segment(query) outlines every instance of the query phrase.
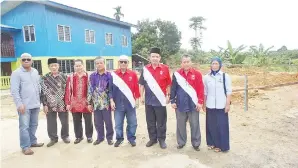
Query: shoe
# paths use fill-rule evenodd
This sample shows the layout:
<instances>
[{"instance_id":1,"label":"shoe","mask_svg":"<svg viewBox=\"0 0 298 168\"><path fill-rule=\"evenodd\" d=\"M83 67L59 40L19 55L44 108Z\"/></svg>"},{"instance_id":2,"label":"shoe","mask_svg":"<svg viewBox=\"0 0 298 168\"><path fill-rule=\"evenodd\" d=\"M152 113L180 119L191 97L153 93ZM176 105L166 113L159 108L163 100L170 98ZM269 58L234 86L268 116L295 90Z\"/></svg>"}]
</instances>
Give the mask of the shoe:
<instances>
[{"instance_id":1,"label":"shoe","mask_svg":"<svg viewBox=\"0 0 298 168\"><path fill-rule=\"evenodd\" d=\"M108 145L113 145L115 143L111 140L108 140Z\"/></svg>"},{"instance_id":2,"label":"shoe","mask_svg":"<svg viewBox=\"0 0 298 168\"><path fill-rule=\"evenodd\" d=\"M93 141L93 139L91 138L87 138L87 142L90 143L94 142Z\"/></svg>"},{"instance_id":3,"label":"shoe","mask_svg":"<svg viewBox=\"0 0 298 168\"><path fill-rule=\"evenodd\" d=\"M183 145L179 145L178 144L177 149L181 149L185 146Z\"/></svg>"},{"instance_id":4,"label":"shoe","mask_svg":"<svg viewBox=\"0 0 298 168\"><path fill-rule=\"evenodd\" d=\"M134 141L130 141L132 142L129 142L133 148L134 147L136 146L136 142Z\"/></svg>"},{"instance_id":5,"label":"shoe","mask_svg":"<svg viewBox=\"0 0 298 168\"><path fill-rule=\"evenodd\" d=\"M146 147L150 147L157 143L157 141L151 140L148 142L147 141Z\"/></svg>"},{"instance_id":6,"label":"shoe","mask_svg":"<svg viewBox=\"0 0 298 168\"><path fill-rule=\"evenodd\" d=\"M114 145L114 147L119 147L119 145L123 143L123 140L117 140Z\"/></svg>"},{"instance_id":7,"label":"shoe","mask_svg":"<svg viewBox=\"0 0 298 168\"><path fill-rule=\"evenodd\" d=\"M64 137L63 142L68 144L69 142L70 144L70 139L69 138L65 138Z\"/></svg>"},{"instance_id":8,"label":"shoe","mask_svg":"<svg viewBox=\"0 0 298 168\"><path fill-rule=\"evenodd\" d=\"M199 146L195 146L193 147L196 151L200 151L200 150Z\"/></svg>"},{"instance_id":9,"label":"shoe","mask_svg":"<svg viewBox=\"0 0 298 168\"><path fill-rule=\"evenodd\" d=\"M76 138L76 141L75 139L74 144L76 144L80 143L83 139L84 138Z\"/></svg>"},{"instance_id":10,"label":"shoe","mask_svg":"<svg viewBox=\"0 0 298 168\"><path fill-rule=\"evenodd\" d=\"M25 155L33 155L35 153L30 149L25 149L27 150L22 150L22 153Z\"/></svg>"},{"instance_id":11,"label":"shoe","mask_svg":"<svg viewBox=\"0 0 298 168\"><path fill-rule=\"evenodd\" d=\"M52 146L59 141L57 140L51 140L47 145L47 147L51 147Z\"/></svg>"},{"instance_id":12,"label":"shoe","mask_svg":"<svg viewBox=\"0 0 298 168\"><path fill-rule=\"evenodd\" d=\"M160 148L162 149L166 149L167 147L166 143L164 142L166 141L159 141Z\"/></svg>"},{"instance_id":13,"label":"shoe","mask_svg":"<svg viewBox=\"0 0 298 168\"><path fill-rule=\"evenodd\" d=\"M104 141L105 140L96 140L93 144L93 145L97 145Z\"/></svg>"},{"instance_id":14,"label":"shoe","mask_svg":"<svg viewBox=\"0 0 298 168\"><path fill-rule=\"evenodd\" d=\"M45 144L43 143L35 143L37 144L32 144L31 147L41 147Z\"/></svg>"}]
</instances>

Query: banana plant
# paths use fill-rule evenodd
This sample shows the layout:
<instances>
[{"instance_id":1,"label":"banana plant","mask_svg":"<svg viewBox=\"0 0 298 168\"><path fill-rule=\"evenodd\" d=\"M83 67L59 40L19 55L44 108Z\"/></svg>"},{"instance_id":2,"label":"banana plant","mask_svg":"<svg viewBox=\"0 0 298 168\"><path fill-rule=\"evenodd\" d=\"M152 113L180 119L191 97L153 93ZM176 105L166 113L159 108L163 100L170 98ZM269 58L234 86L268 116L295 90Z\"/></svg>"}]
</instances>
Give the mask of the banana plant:
<instances>
[{"instance_id":1,"label":"banana plant","mask_svg":"<svg viewBox=\"0 0 298 168\"><path fill-rule=\"evenodd\" d=\"M255 46L250 46L250 49L256 61L255 60L255 64L260 65L258 66L263 65L267 65L268 63L268 57L270 50L275 46L272 46L266 49L264 48L263 44L260 44L259 47Z\"/></svg>"},{"instance_id":2,"label":"banana plant","mask_svg":"<svg viewBox=\"0 0 298 168\"><path fill-rule=\"evenodd\" d=\"M245 59L246 59L246 55L243 53L240 52L242 51L247 47L243 45L238 46L240 47L234 48L233 48L231 43L230 42L229 40L227 43L227 47L226 49L222 47L218 47L220 48L220 52L224 53L222 55L223 59L227 61L232 64L242 64Z\"/></svg>"}]
</instances>

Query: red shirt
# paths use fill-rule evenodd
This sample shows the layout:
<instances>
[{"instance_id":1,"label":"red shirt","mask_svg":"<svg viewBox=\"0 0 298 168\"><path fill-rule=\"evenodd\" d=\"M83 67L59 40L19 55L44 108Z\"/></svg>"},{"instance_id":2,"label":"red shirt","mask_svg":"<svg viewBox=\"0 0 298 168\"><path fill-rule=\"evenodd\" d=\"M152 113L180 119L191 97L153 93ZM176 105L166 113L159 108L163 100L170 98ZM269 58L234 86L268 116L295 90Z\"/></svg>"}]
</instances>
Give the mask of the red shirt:
<instances>
[{"instance_id":1,"label":"red shirt","mask_svg":"<svg viewBox=\"0 0 298 168\"><path fill-rule=\"evenodd\" d=\"M199 104L203 104L204 100L204 85L202 80L202 76L200 72L192 68L191 68L186 75L185 71L182 69L184 68L182 68L177 71L181 76L185 78L188 83L194 88L197 94Z\"/></svg>"},{"instance_id":2,"label":"red shirt","mask_svg":"<svg viewBox=\"0 0 298 168\"><path fill-rule=\"evenodd\" d=\"M127 69L126 72L122 73L120 69L119 69L114 72L127 84L131 91L135 99L139 98L140 96L138 81L138 79L137 75L134 71Z\"/></svg>"},{"instance_id":3,"label":"red shirt","mask_svg":"<svg viewBox=\"0 0 298 168\"><path fill-rule=\"evenodd\" d=\"M71 112L82 112L84 113L89 112L88 107L87 97L88 87L88 77L87 73L84 73L84 75L80 77L75 73L72 75L68 76L66 85L65 96L65 104L67 105L71 105Z\"/></svg>"}]
</instances>

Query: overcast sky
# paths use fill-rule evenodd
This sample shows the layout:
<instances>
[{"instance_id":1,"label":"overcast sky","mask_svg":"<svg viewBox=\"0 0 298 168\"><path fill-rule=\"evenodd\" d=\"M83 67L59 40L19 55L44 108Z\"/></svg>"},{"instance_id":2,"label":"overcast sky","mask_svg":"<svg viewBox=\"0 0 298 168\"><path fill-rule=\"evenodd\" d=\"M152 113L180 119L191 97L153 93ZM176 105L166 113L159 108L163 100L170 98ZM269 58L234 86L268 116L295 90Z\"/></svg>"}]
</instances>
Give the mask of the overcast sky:
<instances>
[{"instance_id":1,"label":"overcast sky","mask_svg":"<svg viewBox=\"0 0 298 168\"><path fill-rule=\"evenodd\" d=\"M257 45L262 42L266 47L274 45L276 50L285 44L290 49L298 49L298 4L293 0L216 0L178 0L175 1L159 0L86 0L53 0L56 2L71 6L92 12L107 16L112 18L115 11L113 8L119 5L122 6L122 12L125 15L123 21L136 24L138 20L148 18L152 20L159 18L166 20L174 21L182 33L182 48L190 48L189 39L195 34L189 27L189 18L193 16L202 16L208 20L204 23L207 29L203 34L204 37L202 46L203 50L218 49L218 46L226 46L227 40L230 40L233 46L238 46L242 44L248 45Z\"/></svg>"}]
</instances>

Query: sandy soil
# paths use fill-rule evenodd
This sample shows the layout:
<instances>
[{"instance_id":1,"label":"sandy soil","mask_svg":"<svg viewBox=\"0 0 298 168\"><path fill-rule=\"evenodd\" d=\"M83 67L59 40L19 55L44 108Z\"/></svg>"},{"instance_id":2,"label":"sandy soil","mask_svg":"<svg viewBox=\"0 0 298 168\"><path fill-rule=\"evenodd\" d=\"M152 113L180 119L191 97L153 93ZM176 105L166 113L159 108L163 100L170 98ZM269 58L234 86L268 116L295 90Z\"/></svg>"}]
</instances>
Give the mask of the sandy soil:
<instances>
[{"instance_id":1,"label":"sandy soil","mask_svg":"<svg viewBox=\"0 0 298 168\"><path fill-rule=\"evenodd\" d=\"M237 103L234 104L230 113L230 128L231 150L227 153L217 153L207 150L205 139L205 114L201 113L200 123L201 125L202 138L201 151L199 152L193 150L189 141L185 148L180 150L176 149L176 142L175 131L176 123L174 111L168 106L168 123L167 140L168 148L165 150L160 149L158 145L148 148L144 147L148 139L144 111L144 107L140 107L138 113L137 146L133 149L126 141L121 147L117 148L109 146L106 142L97 146L90 145L85 141L77 145L72 144L65 144L61 141L56 145L50 148L44 147L38 149L34 149L35 153L33 156L26 156L22 155L19 148L18 127L18 121L14 106L9 96L2 96L1 115L1 149L2 158L1 160L3 168L14 167L43 168L64 167L77 168L75 167L94 168L159 168L201 168L205 167L224 168L267 168L271 167L276 168L293 168L298 167L298 94L297 96L298 85L284 87L263 91L259 91L259 96L249 99L249 112L244 112L243 106ZM41 112L37 135L40 142L48 142L46 127L46 121L44 116ZM71 121L70 134L73 141L74 139L73 126Z\"/></svg>"}]
</instances>

